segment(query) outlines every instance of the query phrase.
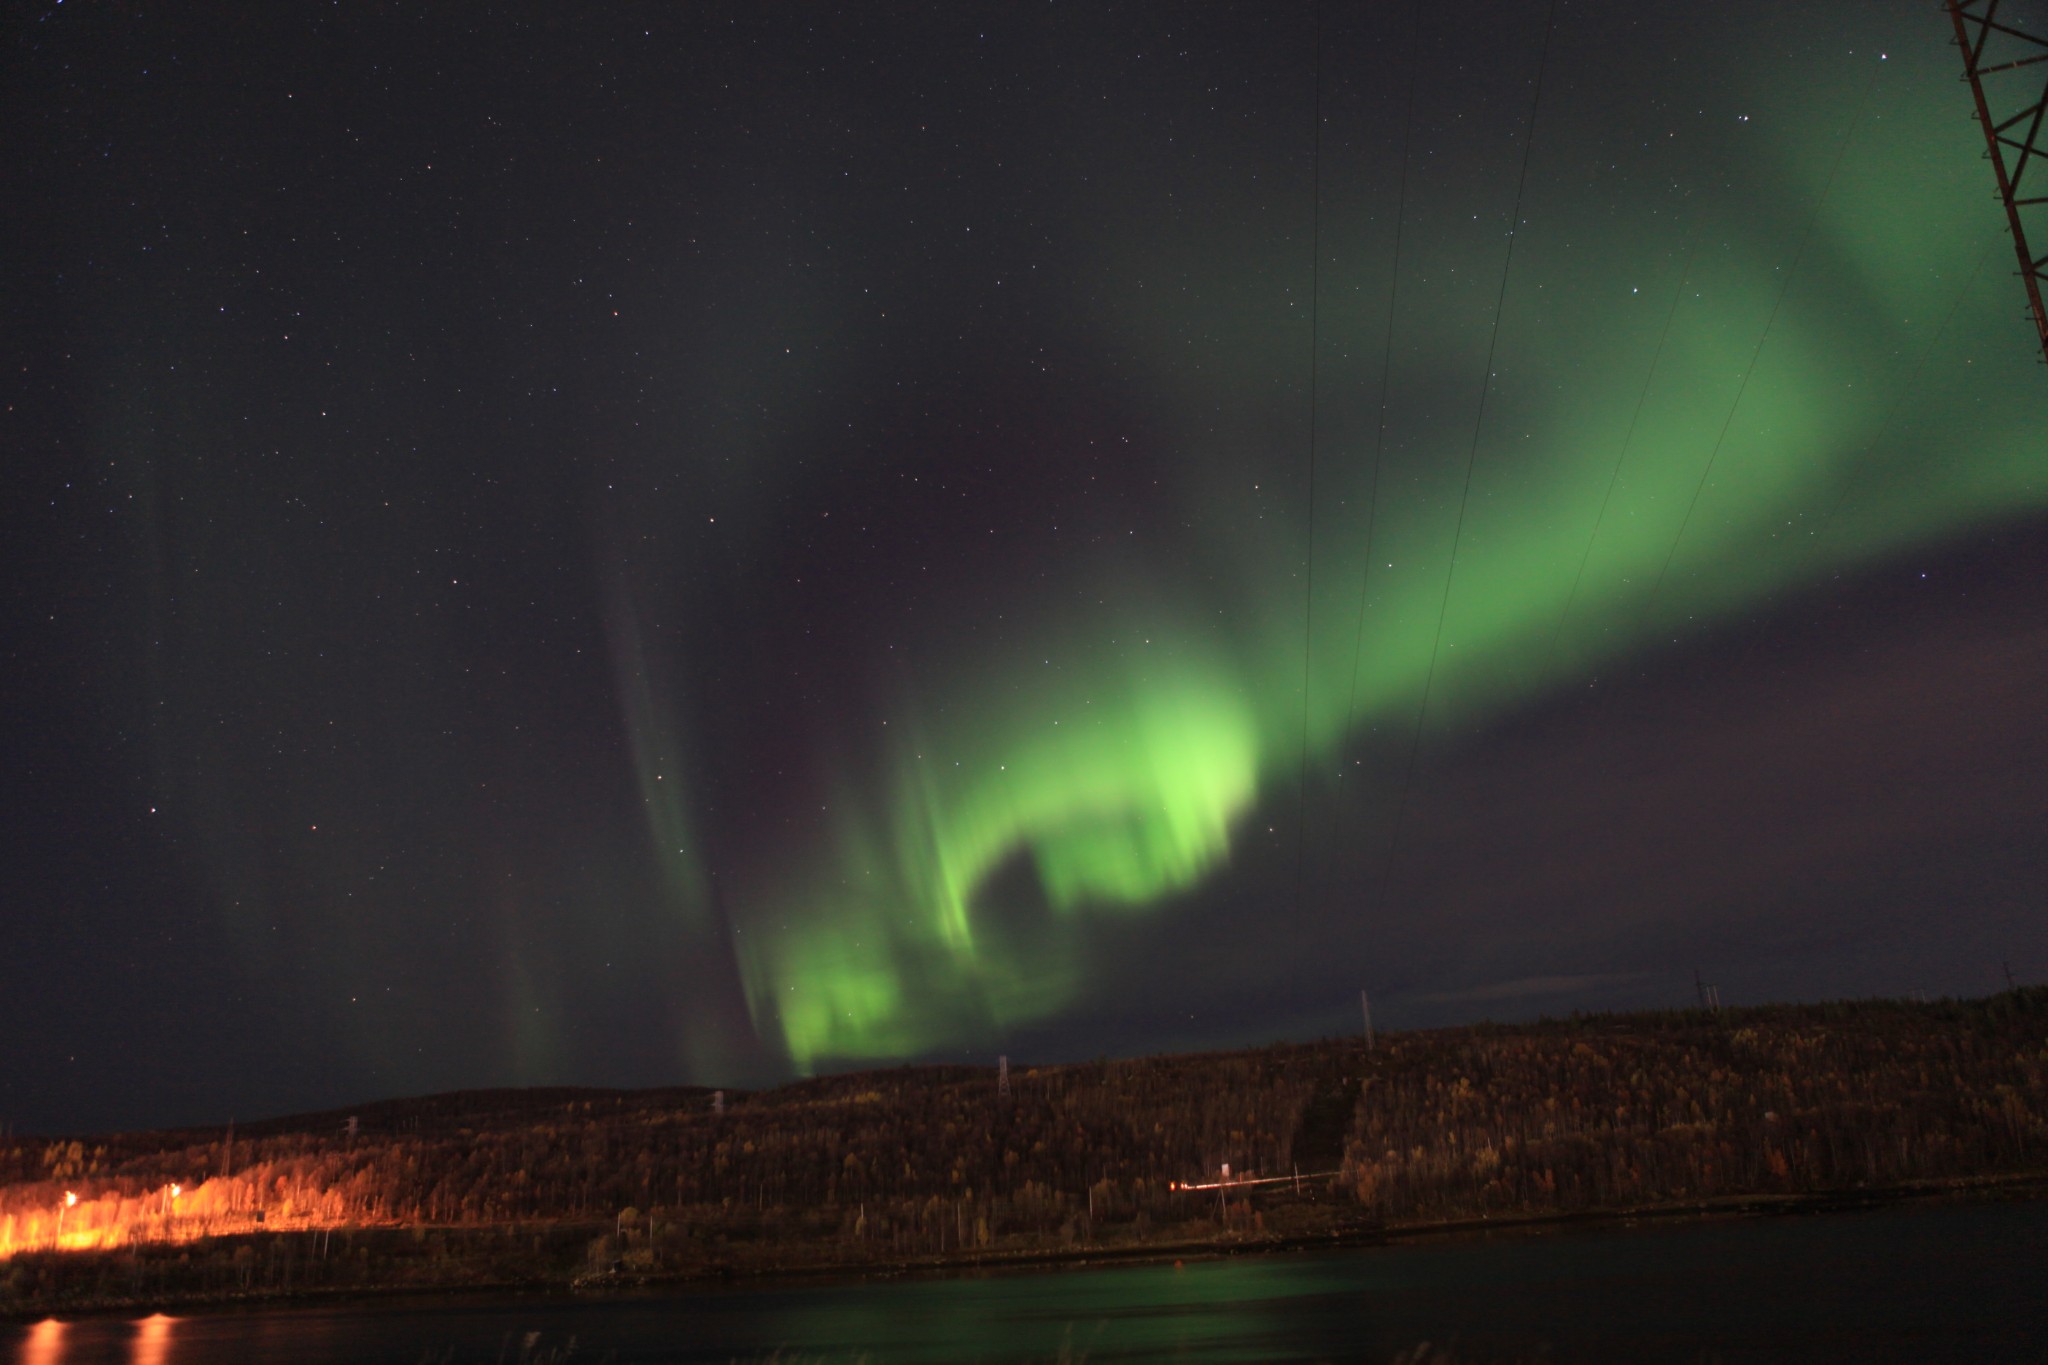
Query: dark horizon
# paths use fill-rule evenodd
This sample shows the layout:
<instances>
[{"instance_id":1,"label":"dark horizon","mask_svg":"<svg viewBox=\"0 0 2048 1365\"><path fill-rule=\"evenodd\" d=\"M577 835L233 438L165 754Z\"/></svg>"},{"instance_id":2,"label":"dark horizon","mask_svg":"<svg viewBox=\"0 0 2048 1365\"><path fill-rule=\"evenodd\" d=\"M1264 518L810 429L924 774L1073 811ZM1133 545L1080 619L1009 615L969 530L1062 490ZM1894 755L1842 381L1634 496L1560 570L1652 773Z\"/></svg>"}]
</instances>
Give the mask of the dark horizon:
<instances>
[{"instance_id":1,"label":"dark horizon","mask_svg":"<svg viewBox=\"0 0 2048 1365\"><path fill-rule=\"evenodd\" d=\"M2047 395L1945 15L1905 0L1798 7L1501 1L1468 23L1419 5L755 9L714 5L577 15L513 4L457 19L281 6L236 22L48 3L9 26L0 107L22 137L9 166L1 476L9 510L0 995L0 1120L21 1133L178 1127L458 1090L540 1085L737 1087L908 1061L1081 1060L1344 1034L1368 988L1382 1029L1687 1004L1699 969L1724 1002L1987 993L2048 978Z\"/></svg>"},{"instance_id":2,"label":"dark horizon","mask_svg":"<svg viewBox=\"0 0 2048 1365\"><path fill-rule=\"evenodd\" d=\"M435 1102L476 1101L500 1097L514 1103L513 1112L526 1112L538 1099L583 1101L612 1098L626 1101L673 1094L677 1110L709 1103L715 1093L730 1104L818 1081L828 1083L867 1076L883 1080L913 1072L966 1070L997 1078L999 1061L1007 1060L1016 1085L1044 1070L1127 1062L1172 1063L1257 1054L1272 1048L1315 1050L1344 1044L1365 1045L1361 1028L1309 1037L1277 1038L1218 1048L1148 1054L1077 1056L1055 1061L999 1053L984 1059L910 1058L884 1064L821 1069L811 1075L776 1080L754 1088L707 1083L610 1086L566 1082L527 1086L482 1087L361 1097L316 1109L242 1115L184 1124L118 1129L25 1132L11 1125L0 1130L0 1140L23 1138L53 1140L122 1137L233 1135L239 1140L315 1131L313 1121L325 1121L341 1132L350 1118L362 1119L365 1131L389 1132L389 1116ZM1736 1021L1779 1010L1824 1009L1892 1005L1913 1007L1966 1006L2030 989L2026 982L1977 994L1848 996L1803 1001L1767 1000L1733 1004L1723 1000L1700 1007L1689 1001L1664 1008L1581 1009L1509 1020L1483 1014L1459 1021L1390 1029L1375 1024L1375 1038L1391 1045L1406 1035L1458 1033L1472 1029L1512 1031L1564 1025L1597 1028L1605 1022L1697 1012ZM503 1121L505 1111L484 1107L441 1120L443 1128L483 1114Z\"/></svg>"}]
</instances>

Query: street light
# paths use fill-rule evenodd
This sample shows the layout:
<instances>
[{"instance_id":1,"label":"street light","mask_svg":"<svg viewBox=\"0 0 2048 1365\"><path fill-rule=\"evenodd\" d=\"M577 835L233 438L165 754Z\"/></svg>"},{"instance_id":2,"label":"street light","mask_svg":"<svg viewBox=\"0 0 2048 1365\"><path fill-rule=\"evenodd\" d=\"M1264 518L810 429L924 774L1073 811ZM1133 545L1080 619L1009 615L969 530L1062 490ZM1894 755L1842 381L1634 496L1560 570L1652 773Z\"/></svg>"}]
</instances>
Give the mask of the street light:
<instances>
[{"instance_id":1,"label":"street light","mask_svg":"<svg viewBox=\"0 0 2048 1365\"><path fill-rule=\"evenodd\" d=\"M65 1191L64 1203L60 1206L56 1232L57 1240L61 1245L62 1228L66 1212L78 1202L77 1195L71 1191Z\"/></svg>"}]
</instances>

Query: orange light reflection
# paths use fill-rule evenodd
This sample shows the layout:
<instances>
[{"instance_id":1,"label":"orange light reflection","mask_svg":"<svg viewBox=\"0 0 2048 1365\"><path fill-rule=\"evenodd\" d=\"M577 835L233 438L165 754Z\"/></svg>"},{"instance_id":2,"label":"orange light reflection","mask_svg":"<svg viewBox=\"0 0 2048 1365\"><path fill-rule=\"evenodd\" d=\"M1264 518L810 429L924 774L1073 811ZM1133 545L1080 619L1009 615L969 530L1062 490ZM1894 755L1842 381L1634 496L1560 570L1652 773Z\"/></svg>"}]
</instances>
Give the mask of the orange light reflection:
<instances>
[{"instance_id":1,"label":"orange light reflection","mask_svg":"<svg viewBox=\"0 0 2048 1365\"><path fill-rule=\"evenodd\" d=\"M60 1365L64 1356L64 1342L67 1324L52 1318L33 1324L23 1344L20 1358L22 1365Z\"/></svg>"},{"instance_id":2,"label":"orange light reflection","mask_svg":"<svg viewBox=\"0 0 2048 1365\"><path fill-rule=\"evenodd\" d=\"M136 1325L137 1331L132 1344L131 1358L132 1365L165 1365L169 1359L173 1328L177 1320L160 1313L139 1321Z\"/></svg>"}]
</instances>

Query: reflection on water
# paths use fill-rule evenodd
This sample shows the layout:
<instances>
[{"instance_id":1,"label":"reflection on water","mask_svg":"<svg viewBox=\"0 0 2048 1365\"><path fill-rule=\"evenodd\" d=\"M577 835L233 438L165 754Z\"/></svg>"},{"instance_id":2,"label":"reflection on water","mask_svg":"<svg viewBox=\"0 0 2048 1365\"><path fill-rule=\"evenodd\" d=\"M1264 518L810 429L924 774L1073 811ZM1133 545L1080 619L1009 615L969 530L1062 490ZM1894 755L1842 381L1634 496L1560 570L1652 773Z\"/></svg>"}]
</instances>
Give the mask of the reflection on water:
<instances>
[{"instance_id":1,"label":"reflection on water","mask_svg":"<svg viewBox=\"0 0 2048 1365\"><path fill-rule=\"evenodd\" d=\"M31 1326L21 1348L20 1357L23 1365L59 1365L64 1359L65 1324L55 1319L48 1319Z\"/></svg>"},{"instance_id":2,"label":"reflection on water","mask_svg":"<svg viewBox=\"0 0 2048 1365\"><path fill-rule=\"evenodd\" d=\"M1333 1252L991 1275L705 1290L631 1298L400 1299L150 1318L0 1326L0 1365L236 1365L247 1360L319 1365L729 1365L736 1362L1005 1363L1368 1361L1378 1365L1500 1365L1534 1361L1831 1362L2027 1361L2048 1359L2048 1201L1467 1240Z\"/></svg>"},{"instance_id":3,"label":"reflection on water","mask_svg":"<svg viewBox=\"0 0 2048 1365\"><path fill-rule=\"evenodd\" d=\"M130 1359L133 1365L168 1365L173 1327L177 1320L160 1313L137 1322Z\"/></svg>"}]
</instances>

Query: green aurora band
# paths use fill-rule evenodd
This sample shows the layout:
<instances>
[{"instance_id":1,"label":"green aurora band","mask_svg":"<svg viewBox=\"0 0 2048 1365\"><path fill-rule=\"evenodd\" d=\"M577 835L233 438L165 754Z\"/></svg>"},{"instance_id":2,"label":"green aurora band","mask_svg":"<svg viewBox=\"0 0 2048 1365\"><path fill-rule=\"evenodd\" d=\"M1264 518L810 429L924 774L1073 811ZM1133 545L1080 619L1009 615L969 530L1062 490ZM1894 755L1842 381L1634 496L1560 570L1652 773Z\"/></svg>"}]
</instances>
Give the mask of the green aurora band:
<instances>
[{"instance_id":1,"label":"green aurora band","mask_svg":"<svg viewBox=\"0 0 2048 1365\"><path fill-rule=\"evenodd\" d=\"M1079 950L1090 919L1157 913L1228 866L1250 820L1288 830L1305 745L1309 809L1325 808L1370 731L1405 744L1428 691L1426 736L1446 744L1514 705L1596 677L1603 666L1864 564L2042 506L2038 404L1994 397L2037 383L2001 260L1972 274L1982 253L2005 250L1939 57L1922 60L1918 79L1880 81L1823 201L1850 118L1779 120L1800 133L1746 155L1751 178L1719 196L1666 185L1627 214L1578 207L1541 132L1483 425L1473 426L1504 242L1497 164L1486 218L1411 204L1384 442L1376 436L1391 214L1380 204L1328 210L1314 536L1304 518L1306 321L1277 284L1302 275L1300 241L1102 204L1103 280L1220 278L1204 290L1125 289L1102 303L1100 323L1160 396L1193 558L1139 546L1075 572L1087 609L1044 609L996 645L956 648L902 689L883 762L845 765L823 839L786 848L775 872L729 894L737 955L755 1025L800 1068L919 1054L1047 1018L1106 988ZM994 906L1024 884L1035 920L1029 936L1003 935ZM1376 513L1367 487L1376 445L1382 450Z\"/></svg>"}]
</instances>

